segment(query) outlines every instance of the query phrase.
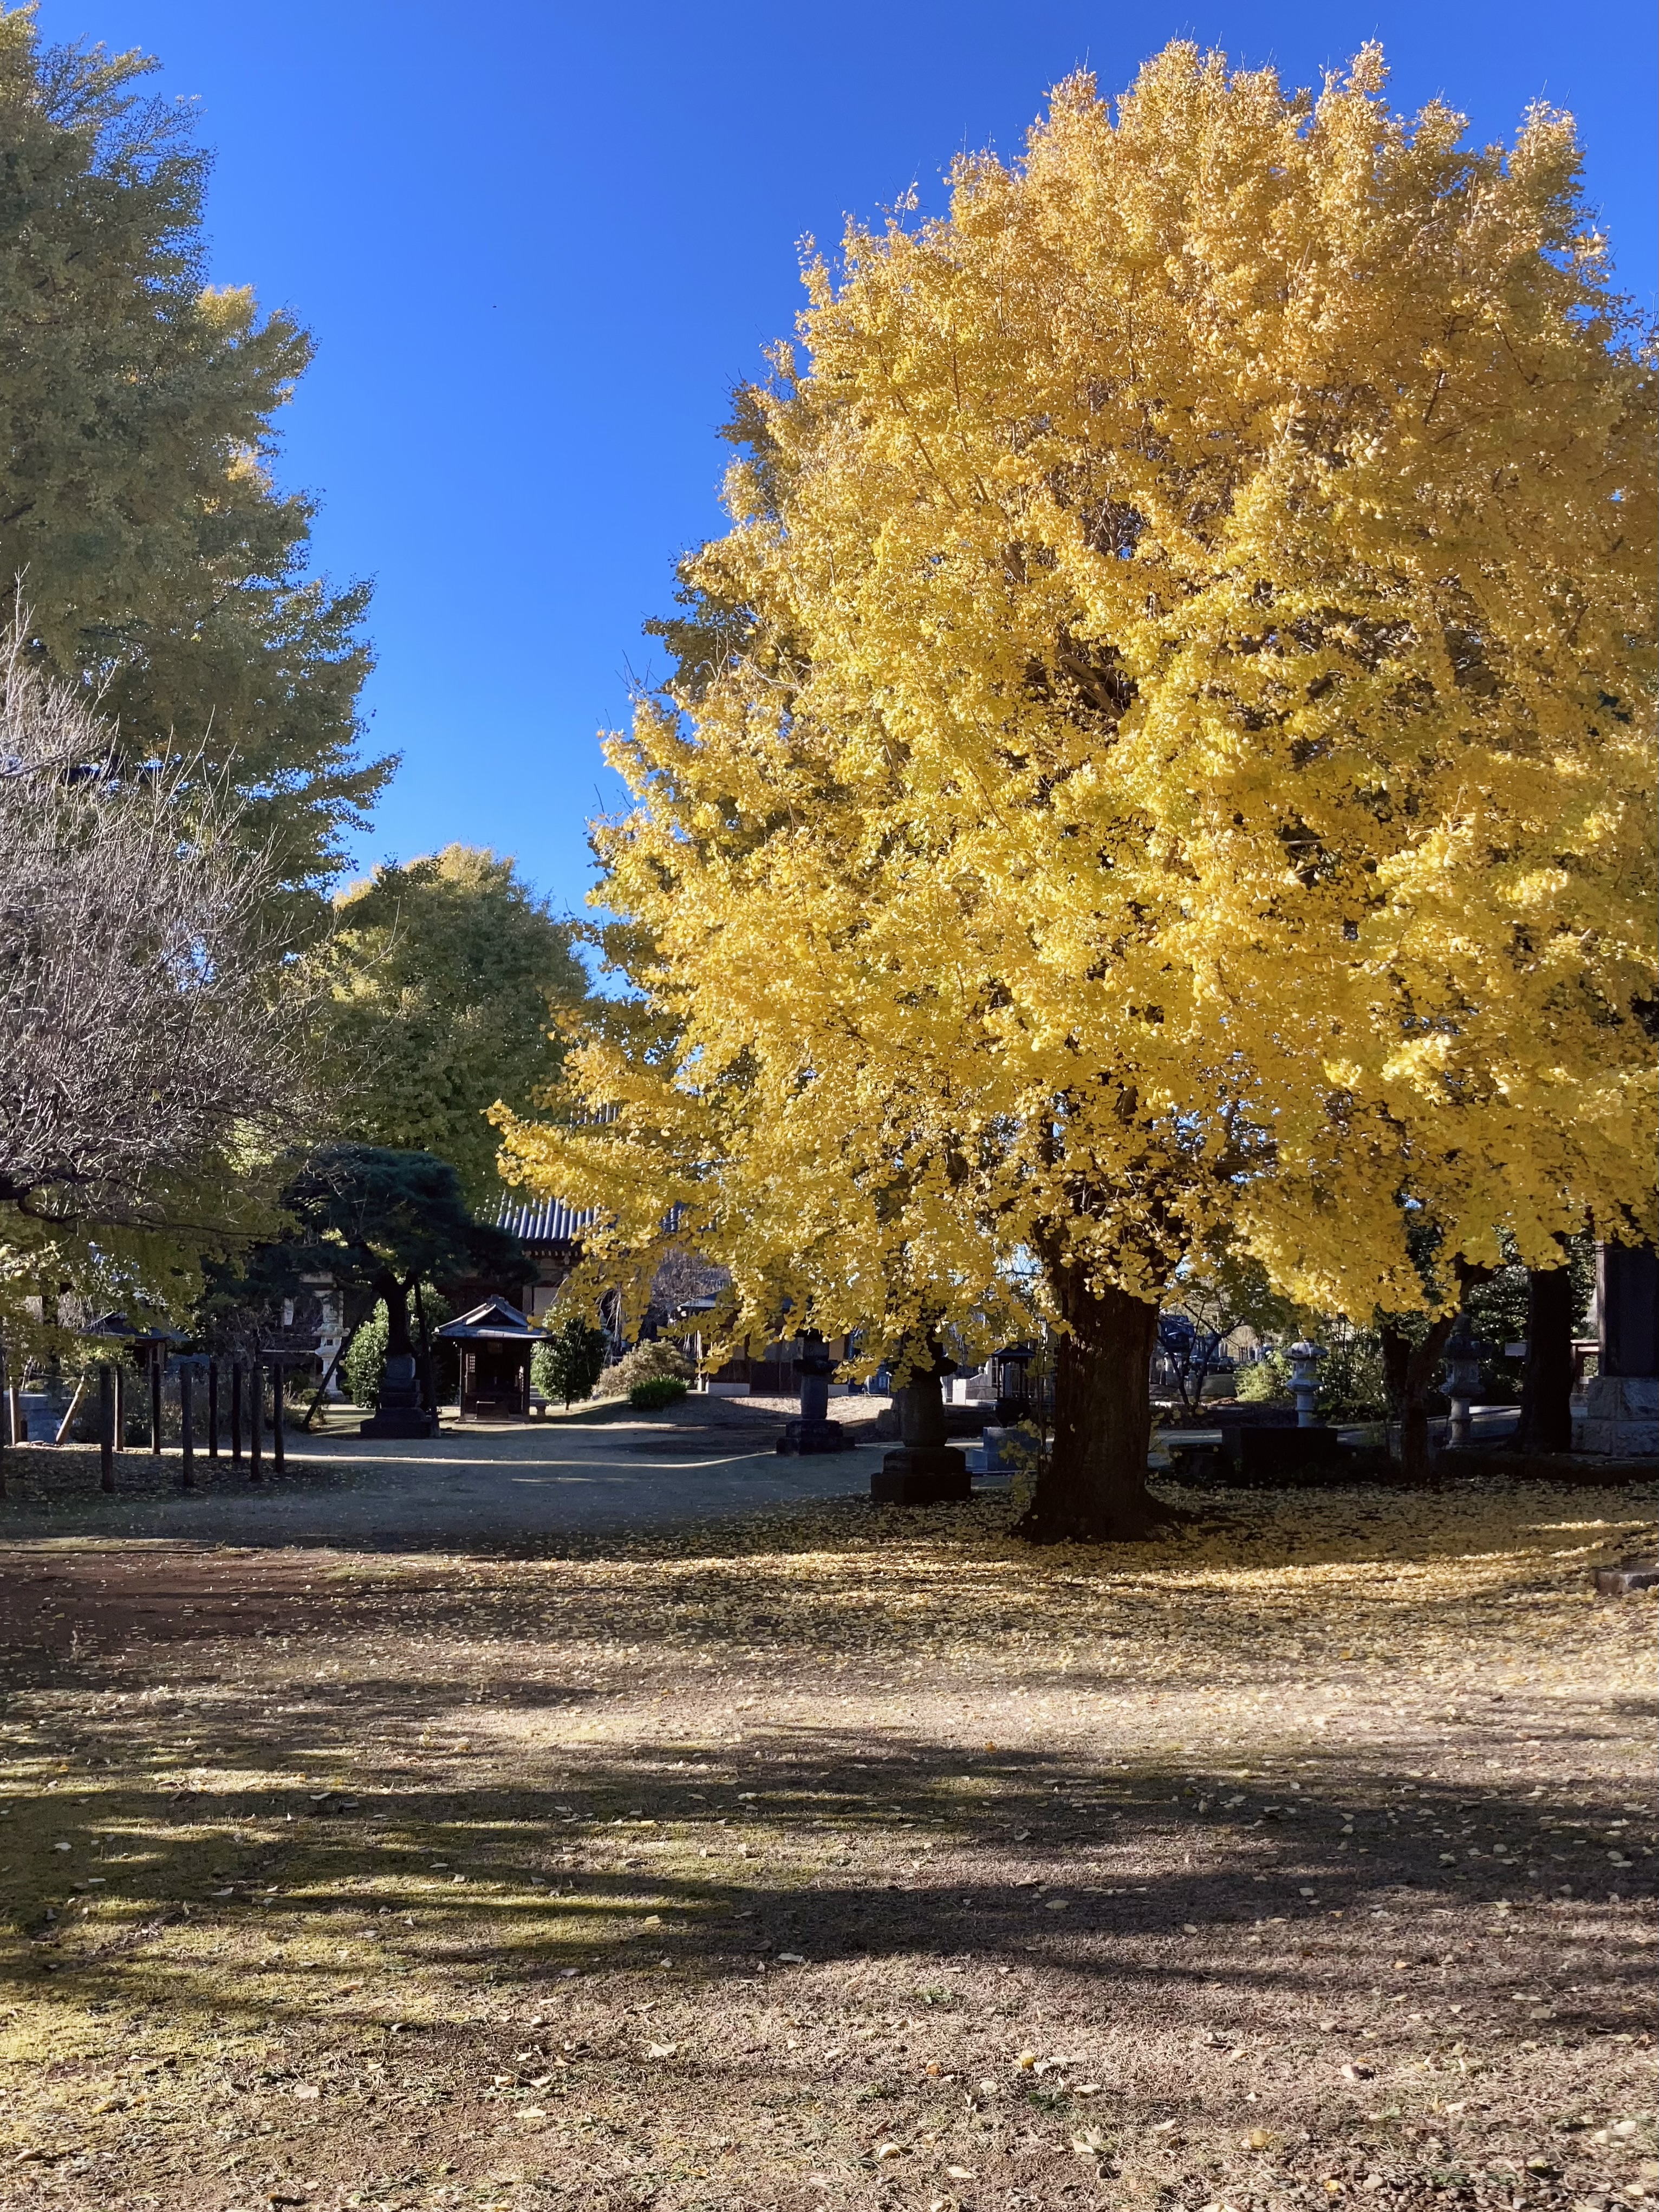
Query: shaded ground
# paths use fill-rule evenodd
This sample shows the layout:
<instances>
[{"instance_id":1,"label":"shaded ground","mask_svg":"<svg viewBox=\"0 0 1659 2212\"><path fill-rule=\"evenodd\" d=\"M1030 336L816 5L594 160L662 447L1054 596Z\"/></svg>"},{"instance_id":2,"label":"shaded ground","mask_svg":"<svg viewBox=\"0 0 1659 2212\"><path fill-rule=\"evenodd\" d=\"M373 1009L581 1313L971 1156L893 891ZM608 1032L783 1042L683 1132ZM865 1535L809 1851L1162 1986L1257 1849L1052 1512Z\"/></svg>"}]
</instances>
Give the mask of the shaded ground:
<instances>
[{"instance_id":1,"label":"shaded ground","mask_svg":"<svg viewBox=\"0 0 1659 2212\"><path fill-rule=\"evenodd\" d=\"M8 1540L1 1881L9 1918L0 2206L173 2207L859 2208L1642 2205L1659 2191L1650 2107L1650 1601L1593 1599L1589 1570L1644 1540L1632 1493L1468 1488L1440 1494L1207 1495L1203 1524L1143 1547L1030 1554L1002 1534L1000 1502L904 1516L843 1498L771 1507L724 1526L567 1534L557 1558L456 1528L448 1552L234 1541L100 1530Z\"/></svg>"},{"instance_id":2,"label":"shaded ground","mask_svg":"<svg viewBox=\"0 0 1659 2212\"><path fill-rule=\"evenodd\" d=\"M115 1457L116 1498L100 1497L97 1450L43 1447L4 1455L11 1496L3 1526L29 1535L73 1528L258 1545L333 1544L387 1550L544 1543L574 1531L643 1528L866 1490L877 1451L857 1444L885 1401L852 1400L845 1425L853 1449L807 1460L778 1456L775 1446L791 1401L690 1399L657 1413L639 1413L620 1401L580 1407L528 1425L447 1426L440 1438L404 1444L368 1442L356 1433L361 1413L336 1417L331 1434L287 1436L285 1475L276 1476L267 1439L260 1484L252 1485L247 1465L194 1453L194 1493L179 1495L179 1452L128 1450Z\"/></svg>"}]
</instances>

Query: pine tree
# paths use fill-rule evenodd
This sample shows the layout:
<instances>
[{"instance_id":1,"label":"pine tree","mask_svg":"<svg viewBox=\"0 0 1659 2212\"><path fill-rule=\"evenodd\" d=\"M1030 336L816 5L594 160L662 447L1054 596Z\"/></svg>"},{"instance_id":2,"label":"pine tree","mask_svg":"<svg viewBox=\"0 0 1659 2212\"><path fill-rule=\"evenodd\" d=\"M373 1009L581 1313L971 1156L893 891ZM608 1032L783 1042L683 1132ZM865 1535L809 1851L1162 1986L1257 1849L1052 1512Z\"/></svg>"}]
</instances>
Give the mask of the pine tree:
<instances>
[{"instance_id":1,"label":"pine tree","mask_svg":"<svg viewBox=\"0 0 1659 2212\"><path fill-rule=\"evenodd\" d=\"M228 783L246 802L246 833L274 854L296 925L325 918L319 891L394 763L357 757L356 699L371 661L359 632L369 587L332 592L306 568L313 505L274 486L275 416L311 358L310 337L286 313L259 316L251 291L209 285L201 220L209 156L192 142L184 107L144 96L143 80L155 64L135 54L41 45L29 7L0 10L0 575L18 579L43 666L98 692L132 760L198 758L204 779Z\"/></svg>"}]
</instances>

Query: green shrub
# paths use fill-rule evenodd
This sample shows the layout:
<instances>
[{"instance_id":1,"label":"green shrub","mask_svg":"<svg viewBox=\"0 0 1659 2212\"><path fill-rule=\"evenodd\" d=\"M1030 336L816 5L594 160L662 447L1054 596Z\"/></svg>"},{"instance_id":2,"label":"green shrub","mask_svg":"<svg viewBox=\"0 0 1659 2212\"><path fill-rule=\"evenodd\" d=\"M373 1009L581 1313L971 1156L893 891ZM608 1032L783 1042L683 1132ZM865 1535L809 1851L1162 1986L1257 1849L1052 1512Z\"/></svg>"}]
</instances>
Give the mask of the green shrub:
<instances>
[{"instance_id":1,"label":"green shrub","mask_svg":"<svg viewBox=\"0 0 1659 2212\"><path fill-rule=\"evenodd\" d=\"M1377 1334L1333 1318L1315 1332L1316 1340L1326 1346L1327 1357L1318 1363L1318 1414L1322 1420L1349 1423L1382 1419L1387 1412L1381 1340ZM1287 1404L1292 1402L1290 1360L1285 1351L1274 1350L1263 1359L1239 1370L1236 1394L1242 1401Z\"/></svg>"},{"instance_id":2,"label":"green shrub","mask_svg":"<svg viewBox=\"0 0 1659 2212\"><path fill-rule=\"evenodd\" d=\"M695 1371L690 1362L676 1345L664 1339L654 1339L639 1343L602 1376L609 1392L630 1395L635 1384L658 1379L672 1379L689 1385Z\"/></svg>"},{"instance_id":3,"label":"green shrub","mask_svg":"<svg viewBox=\"0 0 1659 2212\"><path fill-rule=\"evenodd\" d=\"M387 1350L388 1321L385 1303L380 1301L357 1329L341 1363L339 1378L352 1405L371 1408L377 1407Z\"/></svg>"},{"instance_id":4,"label":"green shrub","mask_svg":"<svg viewBox=\"0 0 1659 2212\"><path fill-rule=\"evenodd\" d=\"M605 1332L586 1322L579 1316L571 1316L550 1334L548 1341L538 1346L532 1355L532 1376L533 1387L550 1401L569 1404L591 1398L603 1370L609 1340Z\"/></svg>"},{"instance_id":5,"label":"green shrub","mask_svg":"<svg viewBox=\"0 0 1659 2212\"><path fill-rule=\"evenodd\" d=\"M1260 1360L1242 1366L1237 1370L1235 1394L1239 1401L1254 1403L1280 1403L1291 1401L1289 1364L1281 1352L1272 1352Z\"/></svg>"},{"instance_id":6,"label":"green shrub","mask_svg":"<svg viewBox=\"0 0 1659 2212\"><path fill-rule=\"evenodd\" d=\"M657 1410L684 1399L688 1394L688 1386L684 1379L668 1376L659 1376L635 1383L629 1392L629 1402L634 1407L644 1410Z\"/></svg>"},{"instance_id":7,"label":"green shrub","mask_svg":"<svg viewBox=\"0 0 1659 2212\"><path fill-rule=\"evenodd\" d=\"M1385 1419L1389 1412L1381 1339L1376 1332L1336 1322L1321 1336L1329 1355L1321 1363L1319 1408L1322 1419L1353 1423Z\"/></svg>"}]
</instances>

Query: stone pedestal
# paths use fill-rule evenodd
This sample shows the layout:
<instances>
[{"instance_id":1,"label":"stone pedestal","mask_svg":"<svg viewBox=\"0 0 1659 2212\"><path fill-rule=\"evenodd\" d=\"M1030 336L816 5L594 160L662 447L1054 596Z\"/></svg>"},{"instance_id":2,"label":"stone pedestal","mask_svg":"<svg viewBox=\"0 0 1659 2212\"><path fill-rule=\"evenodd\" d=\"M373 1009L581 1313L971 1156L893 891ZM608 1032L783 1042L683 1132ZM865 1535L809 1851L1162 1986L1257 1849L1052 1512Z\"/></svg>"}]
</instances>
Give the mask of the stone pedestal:
<instances>
[{"instance_id":1,"label":"stone pedestal","mask_svg":"<svg viewBox=\"0 0 1659 2212\"><path fill-rule=\"evenodd\" d=\"M908 1505L921 1505L970 1499L973 1492L965 1454L952 1447L920 1445L899 1447L884 1454L882 1468L872 1475L871 1495L873 1501Z\"/></svg>"},{"instance_id":2,"label":"stone pedestal","mask_svg":"<svg viewBox=\"0 0 1659 2212\"><path fill-rule=\"evenodd\" d=\"M1574 1407L1572 1449L1619 1459L1659 1456L1659 1256L1652 1247L1601 1243L1597 1247L1597 1304L1600 1324L1600 1373L1587 1384L1582 1413Z\"/></svg>"},{"instance_id":3,"label":"stone pedestal","mask_svg":"<svg viewBox=\"0 0 1659 2212\"><path fill-rule=\"evenodd\" d=\"M438 1418L421 1405L415 1357L410 1354L388 1354L377 1411L359 1427L360 1437L392 1440L425 1440L438 1434Z\"/></svg>"},{"instance_id":4,"label":"stone pedestal","mask_svg":"<svg viewBox=\"0 0 1659 2212\"><path fill-rule=\"evenodd\" d=\"M783 1456L839 1452L848 1447L841 1424L828 1419L829 1380L835 1364L824 1351L823 1337L810 1331L803 1334L801 1352L797 1363L800 1378L800 1413L788 1420L775 1450Z\"/></svg>"},{"instance_id":5,"label":"stone pedestal","mask_svg":"<svg viewBox=\"0 0 1659 2212\"><path fill-rule=\"evenodd\" d=\"M941 1378L949 1364L942 1364L933 1372L920 1375L893 1394L899 1422L901 1445L884 1455L882 1468L872 1476L871 1496L875 1502L921 1505L969 1499L973 1492L965 1455L946 1444Z\"/></svg>"},{"instance_id":6,"label":"stone pedestal","mask_svg":"<svg viewBox=\"0 0 1659 2212\"><path fill-rule=\"evenodd\" d=\"M1585 1389L1583 1413L1574 1411L1572 1449L1622 1459L1659 1455L1659 1377L1600 1375L1590 1379Z\"/></svg>"},{"instance_id":7,"label":"stone pedestal","mask_svg":"<svg viewBox=\"0 0 1659 2212\"><path fill-rule=\"evenodd\" d=\"M1240 1487L1290 1487L1326 1475L1341 1461L1342 1450L1335 1428L1322 1425L1298 1426L1295 1429L1223 1425L1221 1449Z\"/></svg>"}]
</instances>

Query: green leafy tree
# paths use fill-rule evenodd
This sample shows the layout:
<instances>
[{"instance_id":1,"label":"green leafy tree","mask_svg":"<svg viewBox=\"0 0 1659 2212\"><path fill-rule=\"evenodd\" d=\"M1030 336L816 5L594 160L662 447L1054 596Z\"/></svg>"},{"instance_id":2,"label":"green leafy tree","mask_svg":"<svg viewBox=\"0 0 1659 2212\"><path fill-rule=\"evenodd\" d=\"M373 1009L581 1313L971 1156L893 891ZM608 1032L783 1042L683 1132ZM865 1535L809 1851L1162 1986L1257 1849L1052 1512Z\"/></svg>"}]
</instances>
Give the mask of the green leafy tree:
<instances>
[{"instance_id":1,"label":"green leafy tree","mask_svg":"<svg viewBox=\"0 0 1659 2212\"><path fill-rule=\"evenodd\" d=\"M32 8L0 8L0 576L23 576L35 653L46 671L96 690L132 757L191 761L204 784L230 785L246 802L241 822L252 844L270 851L298 921L322 920L321 886L343 865L342 833L358 826L394 763L358 759L356 701L371 659L359 633L369 586L333 592L306 568L313 503L273 485L274 417L312 357L309 336L284 312L260 317L251 291L208 284L201 215L210 157L192 141L188 108L145 94L153 60L40 42Z\"/></svg>"},{"instance_id":2,"label":"green leafy tree","mask_svg":"<svg viewBox=\"0 0 1659 2212\"><path fill-rule=\"evenodd\" d=\"M562 1049L550 1032L559 1010L578 1005L586 992L586 975L571 950L571 932L515 873L513 860L459 844L403 866L384 866L337 901L337 930L320 954L333 994L327 1048L343 1129L356 1139L400 1150L428 1152L453 1164L468 1199L482 1205L496 1188L497 1135L484 1115L498 1101L522 1113L557 1073Z\"/></svg>"},{"instance_id":3,"label":"green leafy tree","mask_svg":"<svg viewBox=\"0 0 1659 2212\"><path fill-rule=\"evenodd\" d=\"M284 1235L249 1247L236 1262L210 1265L208 1291L198 1310L204 1334L229 1342L322 1278L342 1292L348 1314L369 1326L377 1303L386 1309L384 1354L412 1352L409 1304L417 1284L453 1284L470 1277L514 1286L532 1273L516 1238L472 1217L453 1167L427 1152L337 1142L292 1164L281 1200L290 1225Z\"/></svg>"},{"instance_id":4,"label":"green leafy tree","mask_svg":"<svg viewBox=\"0 0 1659 2212\"><path fill-rule=\"evenodd\" d=\"M533 1386L550 1400L556 1400L567 1406L590 1398L604 1368L609 1340L605 1332L573 1316L538 1347L532 1356L532 1373Z\"/></svg>"},{"instance_id":5,"label":"green leafy tree","mask_svg":"<svg viewBox=\"0 0 1659 2212\"><path fill-rule=\"evenodd\" d=\"M529 1273L516 1238L472 1218L453 1167L427 1152L339 1143L322 1149L302 1165L283 1192L284 1204L300 1227L297 1255L304 1268L325 1270L343 1289L362 1288L386 1305L388 1354L410 1353L409 1299L417 1282L476 1275L509 1280Z\"/></svg>"}]
</instances>

